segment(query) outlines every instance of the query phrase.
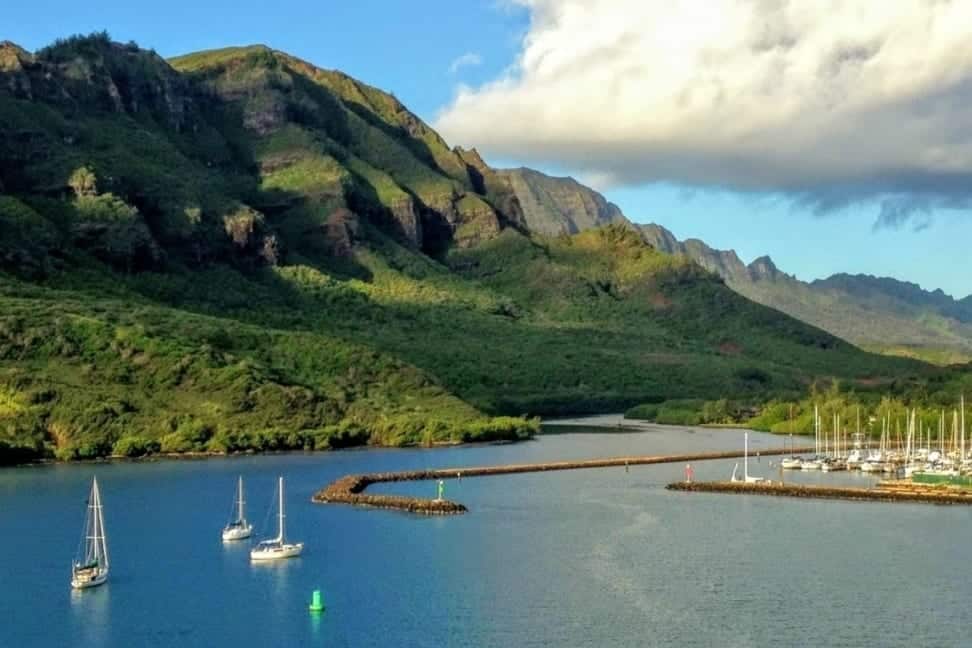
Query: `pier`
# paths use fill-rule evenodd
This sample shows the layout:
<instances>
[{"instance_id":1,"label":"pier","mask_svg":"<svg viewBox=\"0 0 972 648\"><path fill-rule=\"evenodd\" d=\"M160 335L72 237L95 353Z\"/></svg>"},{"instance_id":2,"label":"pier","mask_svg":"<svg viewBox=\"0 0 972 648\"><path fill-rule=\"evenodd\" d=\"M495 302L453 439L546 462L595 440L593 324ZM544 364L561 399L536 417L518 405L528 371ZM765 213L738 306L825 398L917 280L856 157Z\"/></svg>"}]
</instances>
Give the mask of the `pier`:
<instances>
[{"instance_id":1,"label":"pier","mask_svg":"<svg viewBox=\"0 0 972 648\"><path fill-rule=\"evenodd\" d=\"M725 481L709 482L675 482L666 486L669 490L693 492L737 494L863 501L910 502L941 504L972 504L972 491L954 488L916 484L909 481L894 480L880 483L876 486L871 488L785 484L777 482L766 482L750 483Z\"/></svg>"},{"instance_id":2,"label":"pier","mask_svg":"<svg viewBox=\"0 0 972 648\"><path fill-rule=\"evenodd\" d=\"M462 467L427 470L375 473L345 476L333 482L313 495L311 500L316 503L335 503L396 510L423 515L447 515L464 513L468 510L463 504L443 499L422 498L406 496L369 494L364 491L372 484L405 481L442 480L554 471L628 467L642 465L673 463L687 463L720 459L743 458L744 450L668 455L628 456L583 460L477 467ZM793 453L810 452L814 448L760 449L759 455L770 456Z\"/></svg>"}]
</instances>

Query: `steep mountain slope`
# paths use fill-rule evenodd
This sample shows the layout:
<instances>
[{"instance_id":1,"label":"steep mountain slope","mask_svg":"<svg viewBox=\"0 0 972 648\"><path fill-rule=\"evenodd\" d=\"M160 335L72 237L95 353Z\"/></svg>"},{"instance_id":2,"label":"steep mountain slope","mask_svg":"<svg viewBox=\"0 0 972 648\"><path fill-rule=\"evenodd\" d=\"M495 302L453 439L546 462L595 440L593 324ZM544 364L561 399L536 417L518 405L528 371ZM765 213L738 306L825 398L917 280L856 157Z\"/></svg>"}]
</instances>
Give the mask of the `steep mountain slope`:
<instances>
[{"instance_id":1,"label":"steep mountain slope","mask_svg":"<svg viewBox=\"0 0 972 648\"><path fill-rule=\"evenodd\" d=\"M929 292L914 284L887 278L841 274L807 283L780 271L769 257L760 257L747 265L740 260L734 251L715 250L697 239L679 242L665 229L653 224L639 226L648 242L659 249L687 256L722 277L733 290L757 302L770 306L823 329L862 347L883 353L914 356L938 362L965 362L972 358L972 317L967 305L939 291Z\"/></svg>"},{"instance_id":2,"label":"steep mountain slope","mask_svg":"<svg viewBox=\"0 0 972 648\"><path fill-rule=\"evenodd\" d=\"M838 275L808 283L780 271L769 257L763 256L746 265L733 250L718 250L697 239L678 240L670 231L657 224L633 224L652 247L667 254L683 255L724 279L729 287L752 300L779 310L865 348L888 354L914 356L940 363L963 362L972 359L972 296L957 301L940 291L928 292L916 285L891 279L857 275ZM579 231L612 223L629 223L620 210L595 191L568 178L553 178L528 169L503 171L520 200L527 225L550 234Z\"/></svg>"},{"instance_id":3,"label":"steep mountain slope","mask_svg":"<svg viewBox=\"0 0 972 648\"><path fill-rule=\"evenodd\" d=\"M500 170L497 175L507 180L523 208L524 222L531 232L547 236L554 236L562 234L574 234L590 228L612 223L627 223L619 208L598 193L582 185L572 178L555 178L527 168Z\"/></svg>"},{"instance_id":4,"label":"steep mountain slope","mask_svg":"<svg viewBox=\"0 0 972 648\"><path fill-rule=\"evenodd\" d=\"M550 239L530 234L509 176L488 168L474 151L454 150L392 97L340 73L326 71L265 47L232 48L164 61L153 53L97 36L65 40L33 55L6 43L0 49L0 461L55 454L63 458L166 451L335 447L366 442L388 444L521 437L537 429L523 414L614 410L647 400L676 397L761 399L799 389L818 378L839 377L863 389L900 389L941 379L940 372L920 363L865 354L831 335L742 298L695 262L654 251L626 224Z\"/></svg>"}]
</instances>

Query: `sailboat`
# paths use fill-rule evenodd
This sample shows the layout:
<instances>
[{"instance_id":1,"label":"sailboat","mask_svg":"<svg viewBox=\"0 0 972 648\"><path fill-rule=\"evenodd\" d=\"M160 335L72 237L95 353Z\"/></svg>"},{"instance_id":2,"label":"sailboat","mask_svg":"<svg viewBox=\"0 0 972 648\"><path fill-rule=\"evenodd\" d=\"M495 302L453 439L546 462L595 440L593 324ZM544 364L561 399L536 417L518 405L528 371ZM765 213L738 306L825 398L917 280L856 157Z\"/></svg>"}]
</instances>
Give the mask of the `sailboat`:
<instances>
[{"instance_id":1,"label":"sailboat","mask_svg":"<svg viewBox=\"0 0 972 648\"><path fill-rule=\"evenodd\" d=\"M236 500L236 517L225 526L222 532L222 541L235 541L245 539L250 537L252 532L252 524L248 523L245 516L244 503L243 484L242 477L239 476Z\"/></svg>"},{"instance_id":2,"label":"sailboat","mask_svg":"<svg viewBox=\"0 0 972 648\"><path fill-rule=\"evenodd\" d=\"M285 538L284 487L283 478L280 476L278 484L278 534L275 538L259 542L250 552L251 561L266 561L290 558L299 556L303 549L303 543L286 543Z\"/></svg>"},{"instance_id":3,"label":"sailboat","mask_svg":"<svg viewBox=\"0 0 972 648\"><path fill-rule=\"evenodd\" d=\"M791 450L790 454L782 458L780 464L783 469L801 469L803 460L803 458L793 454L794 443L793 440L793 435L791 432L790 437ZM792 429L793 424L793 408L791 405L789 412L789 422Z\"/></svg>"},{"instance_id":4,"label":"sailboat","mask_svg":"<svg viewBox=\"0 0 972 648\"><path fill-rule=\"evenodd\" d=\"M815 451L814 456L801 462L801 470L806 471L822 469L821 439L822 429L817 405L814 405L814 423L815 445Z\"/></svg>"},{"instance_id":5,"label":"sailboat","mask_svg":"<svg viewBox=\"0 0 972 648\"><path fill-rule=\"evenodd\" d=\"M762 483L768 481L761 477L753 476L749 475L748 468L749 446L749 433L745 431L744 436L744 483Z\"/></svg>"},{"instance_id":6,"label":"sailboat","mask_svg":"<svg viewBox=\"0 0 972 648\"><path fill-rule=\"evenodd\" d=\"M84 589L101 585L107 581L109 570L109 562L103 516L102 504L97 479L94 477L91 491L88 499L87 510L82 542L83 550L72 565L71 587L75 589Z\"/></svg>"},{"instance_id":7,"label":"sailboat","mask_svg":"<svg viewBox=\"0 0 972 648\"><path fill-rule=\"evenodd\" d=\"M794 446L793 435L791 432L790 436L791 454L782 458L780 464L783 469L801 469L803 458L792 454L792 450ZM791 420L792 418L792 411L791 413Z\"/></svg>"}]
</instances>

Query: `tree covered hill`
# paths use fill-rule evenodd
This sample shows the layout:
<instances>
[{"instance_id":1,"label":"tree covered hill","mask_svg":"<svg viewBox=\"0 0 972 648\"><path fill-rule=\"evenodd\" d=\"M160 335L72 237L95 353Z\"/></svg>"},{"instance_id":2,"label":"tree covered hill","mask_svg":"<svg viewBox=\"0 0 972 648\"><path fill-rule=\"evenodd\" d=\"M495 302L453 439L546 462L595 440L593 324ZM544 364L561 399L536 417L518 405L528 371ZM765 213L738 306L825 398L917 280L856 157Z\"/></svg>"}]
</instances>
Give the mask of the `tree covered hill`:
<instances>
[{"instance_id":1,"label":"tree covered hill","mask_svg":"<svg viewBox=\"0 0 972 648\"><path fill-rule=\"evenodd\" d=\"M524 437L536 431L535 414L600 411L671 397L754 399L792 392L821 377L838 377L868 389L896 389L943 380L942 372L913 361L868 355L831 335L740 297L695 262L655 250L623 225L550 238L532 234L508 177L486 166L475 152L453 149L390 94L259 45L198 53L166 61L151 52L97 35L67 39L32 54L8 42L0 45L0 462L52 455L66 459L110 454L330 447Z\"/></svg>"}]
</instances>

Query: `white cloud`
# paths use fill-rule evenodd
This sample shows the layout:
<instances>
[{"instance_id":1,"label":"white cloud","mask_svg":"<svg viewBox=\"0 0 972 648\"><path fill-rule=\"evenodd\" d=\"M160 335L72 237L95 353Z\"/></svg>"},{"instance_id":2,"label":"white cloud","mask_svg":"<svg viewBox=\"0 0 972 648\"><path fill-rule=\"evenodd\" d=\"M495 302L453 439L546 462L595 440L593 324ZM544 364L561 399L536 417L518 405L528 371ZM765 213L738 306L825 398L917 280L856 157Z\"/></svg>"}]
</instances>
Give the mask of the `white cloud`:
<instances>
[{"instance_id":1,"label":"white cloud","mask_svg":"<svg viewBox=\"0 0 972 648\"><path fill-rule=\"evenodd\" d=\"M784 192L821 210L866 198L889 197L893 206L968 202L972 180L972 0L518 0L530 10L531 23L516 63L501 77L478 88L460 87L453 102L440 113L435 125L452 143L476 147L489 155L536 163L551 162L608 185L666 181L747 191Z\"/></svg>"},{"instance_id":2,"label":"white cloud","mask_svg":"<svg viewBox=\"0 0 972 648\"><path fill-rule=\"evenodd\" d=\"M464 67L475 66L481 65L483 62L482 56L477 53L467 52L458 57L452 61L449 67L449 73L454 74Z\"/></svg>"}]
</instances>

